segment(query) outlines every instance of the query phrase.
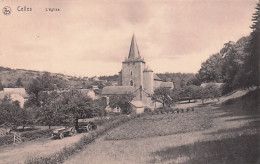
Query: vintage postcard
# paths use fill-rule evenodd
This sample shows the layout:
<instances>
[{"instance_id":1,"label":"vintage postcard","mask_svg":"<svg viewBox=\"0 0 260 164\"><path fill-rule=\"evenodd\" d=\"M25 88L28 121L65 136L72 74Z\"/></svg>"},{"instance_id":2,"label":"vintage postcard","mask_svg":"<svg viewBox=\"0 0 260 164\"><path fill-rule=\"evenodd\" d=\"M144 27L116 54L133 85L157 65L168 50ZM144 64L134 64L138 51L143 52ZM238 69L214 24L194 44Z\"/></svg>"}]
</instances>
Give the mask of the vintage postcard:
<instances>
[{"instance_id":1,"label":"vintage postcard","mask_svg":"<svg viewBox=\"0 0 260 164\"><path fill-rule=\"evenodd\" d=\"M75 164L136 164L141 163L216 164L229 163L260 164L260 6L260 0L62 0L0 0L0 164L40 164L58 163Z\"/></svg>"}]
</instances>

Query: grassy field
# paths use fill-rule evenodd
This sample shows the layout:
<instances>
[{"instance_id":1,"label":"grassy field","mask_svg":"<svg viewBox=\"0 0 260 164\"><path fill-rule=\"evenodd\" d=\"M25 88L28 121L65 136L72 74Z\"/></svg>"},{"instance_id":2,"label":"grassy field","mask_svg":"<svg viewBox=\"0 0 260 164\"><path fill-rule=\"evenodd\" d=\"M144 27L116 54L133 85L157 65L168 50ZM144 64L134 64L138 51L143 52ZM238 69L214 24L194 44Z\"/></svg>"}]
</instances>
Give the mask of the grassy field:
<instances>
[{"instance_id":1,"label":"grassy field","mask_svg":"<svg viewBox=\"0 0 260 164\"><path fill-rule=\"evenodd\" d=\"M158 136L163 136L181 133L184 133L196 131L203 130L207 129L211 127L213 112L214 114L214 110L209 110L205 107L194 111L190 111L185 113L166 114L154 115L147 115L143 117L138 118L129 122L110 132L106 136L105 140L121 140L139 138L144 138Z\"/></svg>"},{"instance_id":2,"label":"grassy field","mask_svg":"<svg viewBox=\"0 0 260 164\"><path fill-rule=\"evenodd\" d=\"M256 164L260 163L259 159L260 153L260 112L258 106L259 91L249 93L241 98L237 98L229 101L223 105L219 104L209 104L206 106L195 107L195 111L191 111L183 113L152 115L147 115L137 118L117 127L88 146L82 151L73 156L69 159L65 161L66 164L87 162L90 163L126 164L139 163L171 163L202 164L207 163L220 164L224 163L229 164Z\"/></svg>"},{"instance_id":3,"label":"grassy field","mask_svg":"<svg viewBox=\"0 0 260 164\"><path fill-rule=\"evenodd\" d=\"M258 89L256 91L248 93L248 94L240 98L230 100L221 106L220 110L225 112L226 114L219 117L237 117L237 118L225 120L228 122L249 121L249 124L241 127L230 129L226 129L215 132L210 134L214 136L219 136L225 134L228 138L222 138L216 137L216 139L209 141L200 141L190 144L174 147L167 147L161 150L156 151L150 154L154 158L149 162L154 163L181 163L198 164L202 163L223 164L260 164L260 115L259 98L260 94Z\"/></svg>"}]
</instances>

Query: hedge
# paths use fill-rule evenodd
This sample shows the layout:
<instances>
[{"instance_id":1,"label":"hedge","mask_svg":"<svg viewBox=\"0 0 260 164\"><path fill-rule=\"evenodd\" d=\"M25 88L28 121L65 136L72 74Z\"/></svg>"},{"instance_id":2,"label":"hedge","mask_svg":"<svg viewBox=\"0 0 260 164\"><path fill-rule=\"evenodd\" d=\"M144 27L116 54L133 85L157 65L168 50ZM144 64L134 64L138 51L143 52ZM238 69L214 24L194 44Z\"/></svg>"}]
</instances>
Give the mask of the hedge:
<instances>
[{"instance_id":1,"label":"hedge","mask_svg":"<svg viewBox=\"0 0 260 164\"><path fill-rule=\"evenodd\" d=\"M22 141L30 141L41 138L46 138L50 137L52 133L52 129L48 129L44 130L40 130L27 132L21 133L21 137ZM11 144L13 143L13 140L14 136L12 135L7 135L5 136L1 136L0 139L0 146Z\"/></svg>"}]
</instances>

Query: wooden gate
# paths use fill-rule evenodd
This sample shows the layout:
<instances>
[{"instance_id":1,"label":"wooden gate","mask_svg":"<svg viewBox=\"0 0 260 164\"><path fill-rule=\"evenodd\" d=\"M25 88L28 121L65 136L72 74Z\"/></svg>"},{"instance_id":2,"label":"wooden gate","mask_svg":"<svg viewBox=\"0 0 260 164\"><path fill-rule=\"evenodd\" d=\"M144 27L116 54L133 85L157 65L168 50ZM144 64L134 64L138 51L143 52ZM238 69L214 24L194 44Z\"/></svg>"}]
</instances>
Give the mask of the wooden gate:
<instances>
[{"instance_id":1,"label":"wooden gate","mask_svg":"<svg viewBox=\"0 0 260 164\"><path fill-rule=\"evenodd\" d=\"M22 142L22 140L20 134L16 133L12 133L14 134L14 139L13 143L16 144L14 143L18 143Z\"/></svg>"}]
</instances>

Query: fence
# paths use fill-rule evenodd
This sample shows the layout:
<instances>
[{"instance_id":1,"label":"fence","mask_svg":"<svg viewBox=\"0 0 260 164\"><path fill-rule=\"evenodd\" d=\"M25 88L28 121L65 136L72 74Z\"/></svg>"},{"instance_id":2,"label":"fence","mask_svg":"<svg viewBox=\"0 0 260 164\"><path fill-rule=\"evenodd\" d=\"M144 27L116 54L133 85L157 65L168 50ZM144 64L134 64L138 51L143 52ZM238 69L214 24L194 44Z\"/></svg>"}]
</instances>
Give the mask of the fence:
<instances>
[{"instance_id":1,"label":"fence","mask_svg":"<svg viewBox=\"0 0 260 164\"><path fill-rule=\"evenodd\" d=\"M20 134L16 133L12 133L14 134L14 138L13 143L16 144L14 143L18 143L22 142L22 140Z\"/></svg>"}]
</instances>

